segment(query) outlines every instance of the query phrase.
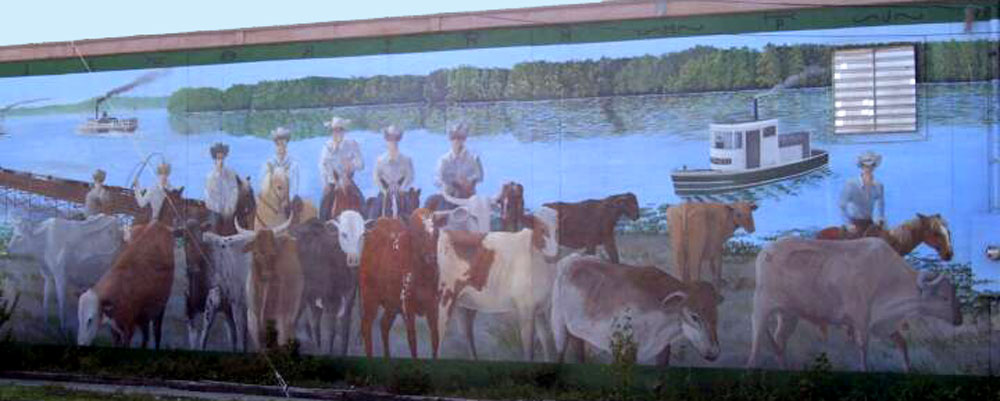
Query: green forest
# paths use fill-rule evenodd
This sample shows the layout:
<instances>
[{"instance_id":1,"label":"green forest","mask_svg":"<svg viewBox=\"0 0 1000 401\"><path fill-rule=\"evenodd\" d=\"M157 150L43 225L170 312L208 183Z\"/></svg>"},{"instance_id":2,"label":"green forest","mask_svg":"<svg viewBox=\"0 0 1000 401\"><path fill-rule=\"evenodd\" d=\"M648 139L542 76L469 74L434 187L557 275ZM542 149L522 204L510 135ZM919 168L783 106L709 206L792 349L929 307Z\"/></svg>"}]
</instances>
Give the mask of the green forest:
<instances>
[{"instance_id":1,"label":"green forest","mask_svg":"<svg viewBox=\"0 0 1000 401\"><path fill-rule=\"evenodd\" d=\"M777 87L822 87L832 84L829 69L833 52L841 47L814 45L768 46L761 50L744 47L723 49L701 46L683 51L654 56L561 62L523 62L509 69L460 66L437 70L426 76L414 75L377 76L361 78L309 77L295 80L265 81L251 85L235 85L223 90L212 88L185 88L172 93L167 104L171 113L214 111L259 110L278 110L363 105L413 103L444 104L509 100L536 100L763 89ZM998 41L980 41L917 43L918 82L961 82L997 79L996 62L990 60L990 52L997 48Z\"/></svg>"}]
</instances>

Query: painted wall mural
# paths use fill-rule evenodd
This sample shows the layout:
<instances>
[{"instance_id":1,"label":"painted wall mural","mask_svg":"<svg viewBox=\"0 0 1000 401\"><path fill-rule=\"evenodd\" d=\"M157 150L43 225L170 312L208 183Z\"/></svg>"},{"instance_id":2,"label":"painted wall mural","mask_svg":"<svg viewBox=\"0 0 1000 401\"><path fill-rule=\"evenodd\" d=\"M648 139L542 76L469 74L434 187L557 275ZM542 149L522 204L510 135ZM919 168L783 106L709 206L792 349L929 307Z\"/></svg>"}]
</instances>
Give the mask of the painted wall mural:
<instances>
[{"instance_id":1,"label":"painted wall mural","mask_svg":"<svg viewBox=\"0 0 1000 401\"><path fill-rule=\"evenodd\" d=\"M799 368L824 352L837 369L983 374L1000 362L999 317L985 312L980 295L999 289L1000 265L987 260L986 247L1000 242L997 102L999 91L996 35L965 34L960 23L943 23L311 59L0 79L0 265L7 291L22 294L12 328L18 341L246 351L259 350L271 325L280 343L298 339L307 353L514 360L608 360L610 340L624 318L632 323L641 362L688 366ZM836 134L835 51L885 45L915 48L916 131Z\"/></svg>"}]
</instances>

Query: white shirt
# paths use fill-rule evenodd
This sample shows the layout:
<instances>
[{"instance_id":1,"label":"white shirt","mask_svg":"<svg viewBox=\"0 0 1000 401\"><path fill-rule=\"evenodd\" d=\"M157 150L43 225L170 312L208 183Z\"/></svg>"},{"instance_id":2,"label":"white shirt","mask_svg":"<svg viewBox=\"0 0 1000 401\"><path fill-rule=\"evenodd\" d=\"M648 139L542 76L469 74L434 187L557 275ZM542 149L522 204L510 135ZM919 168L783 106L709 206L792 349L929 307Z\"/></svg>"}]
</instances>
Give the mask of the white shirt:
<instances>
[{"instance_id":1,"label":"white shirt","mask_svg":"<svg viewBox=\"0 0 1000 401\"><path fill-rule=\"evenodd\" d=\"M158 221L164 201L167 197L167 190L171 189L169 186L165 188L158 183L154 187L146 189L133 191L137 203L140 208L150 206L152 210L151 221Z\"/></svg>"},{"instance_id":2,"label":"white shirt","mask_svg":"<svg viewBox=\"0 0 1000 401\"><path fill-rule=\"evenodd\" d=\"M435 185L452 196L457 196L453 185L458 182L460 177L464 177L468 182L474 186L483 180L483 168L479 157L467 149L463 147L462 151L456 154L452 149L439 159L437 167L437 178Z\"/></svg>"},{"instance_id":3,"label":"white shirt","mask_svg":"<svg viewBox=\"0 0 1000 401\"><path fill-rule=\"evenodd\" d=\"M208 175L206 179L205 192L205 199L206 207L212 211L220 214L227 218L232 216L235 212L238 200L239 192L238 180L236 174L230 169L224 167L221 169L214 169Z\"/></svg>"},{"instance_id":4,"label":"white shirt","mask_svg":"<svg viewBox=\"0 0 1000 401\"><path fill-rule=\"evenodd\" d=\"M374 181L383 192L388 192L391 190L407 190L411 187L414 177L414 170L411 158L400 153L398 153L396 158L391 158L387 151L378 157L374 171Z\"/></svg>"},{"instance_id":5,"label":"white shirt","mask_svg":"<svg viewBox=\"0 0 1000 401\"><path fill-rule=\"evenodd\" d=\"M331 138L326 143L322 150L319 165L323 187L327 184L335 184L334 171L341 177L345 177L346 175L342 168L345 161L349 162L354 172L361 171L364 167L364 163L358 143L353 140L345 138L338 144Z\"/></svg>"},{"instance_id":6,"label":"white shirt","mask_svg":"<svg viewBox=\"0 0 1000 401\"><path fill-rule=\"evenodd\" d=\"M111 199L110 192L104 187L98 188L95 186L86 194L85 201L85 216L92 216L103 213L110 205Z\"/></svg>"}]
</instances>

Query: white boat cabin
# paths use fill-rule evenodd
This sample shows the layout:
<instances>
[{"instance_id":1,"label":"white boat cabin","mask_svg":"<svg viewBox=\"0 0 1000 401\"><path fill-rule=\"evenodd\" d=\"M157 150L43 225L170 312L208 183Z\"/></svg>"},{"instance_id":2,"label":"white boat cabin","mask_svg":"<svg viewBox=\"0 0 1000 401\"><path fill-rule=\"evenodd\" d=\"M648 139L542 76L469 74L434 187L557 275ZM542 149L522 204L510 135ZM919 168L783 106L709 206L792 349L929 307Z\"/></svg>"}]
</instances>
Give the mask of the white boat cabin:
<instances>
[{"instance_id":1,"label":"white boat cabin","mask_svg":"<svg viewBox=\"0 0 1000 401\"><path fill-rule=\"evenodd\" d=\"M797 161L810 156L809 134L805 132L778 135L778 119L770 119L731 123L715 123L710 125L710 162L712 170L727 171L736 171L768 167Z\"/></svg>"}]
</instances>

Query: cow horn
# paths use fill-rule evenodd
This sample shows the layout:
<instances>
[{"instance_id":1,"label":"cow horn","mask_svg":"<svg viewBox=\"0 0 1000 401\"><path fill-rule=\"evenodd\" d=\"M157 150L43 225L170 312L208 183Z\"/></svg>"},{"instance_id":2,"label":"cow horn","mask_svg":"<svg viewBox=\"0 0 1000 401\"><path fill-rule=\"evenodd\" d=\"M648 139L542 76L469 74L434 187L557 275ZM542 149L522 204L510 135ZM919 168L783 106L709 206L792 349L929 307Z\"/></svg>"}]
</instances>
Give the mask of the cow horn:
<instances>
[{"instance_id":1,"label":"cow horn","mask_svg":"<svg viewBox=\"0 0 1000 401\"><path fill-rule=\"evenodd\" d=\"M667 306L672 303L681 303L685 301L688 297L687 293L683 291L676 291L666 296L666 297L661 300L661 305Z\"/></svg>"},{"instance_id":2,"label":"cow horn","mask_svg":"<svg viewBox=\"0 0 1000 401\"><path fill-rule=\"evenodd\" d=\"M272 229L276 236L277 235L284 233L289 227L294 219L295 218L294 213L291 213L288 219L280 225Z\"/></svg>"},{"instance_id":3,"label":"cow horn","mask_svg":"<svg viewBox=\"0 0 1000 401\"><path fill-rule=\"evenodd\" d=\"M255 232L252 230L248 230L241 227L240 223L238 218L233 220L238 233L241 234L252 234Z\"/></svg>"},{"instance_id":4,"label":"cow horn","mask_svg":"<svg viewBox=\"0 0 1000 401\"><path fill-rule=\"evenodd\" d=\"M467 206L471 204L470 198L455 198L449 195L445 192L442 192L443 197L449 202L456 205L461 206Z\"/></svg>"},{"instance_id":5,"label":"cow horn","mask_svg":"<svg viewBox=\"0 0 1000 401\"><path fill-rule=\"evenodd\" d=\"M935 272L924 271L920 271L917 278L918 286L921 290L934 286L938 285L942 280L946 278L946 275Z\"/></svg>"}]
</instances>

